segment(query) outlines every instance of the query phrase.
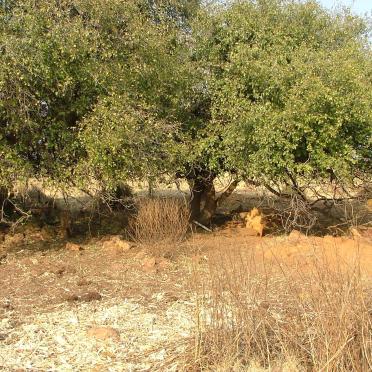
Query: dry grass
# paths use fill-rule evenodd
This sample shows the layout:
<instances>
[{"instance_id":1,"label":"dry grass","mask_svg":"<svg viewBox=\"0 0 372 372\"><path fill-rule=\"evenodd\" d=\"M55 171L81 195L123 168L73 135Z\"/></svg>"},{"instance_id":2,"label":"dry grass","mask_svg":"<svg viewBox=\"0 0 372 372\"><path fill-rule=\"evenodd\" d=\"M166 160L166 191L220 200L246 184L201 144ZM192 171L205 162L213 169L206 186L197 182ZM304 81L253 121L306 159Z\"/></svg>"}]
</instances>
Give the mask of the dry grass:
<instances>
[{"instance_id":1,"label":"dry grass","mask_svg":"<svg viewBox=\"0 0 372 372\"><path fill-rule=\"evenodd\" d=\"M372 370L372 309L371 292L368 283L364 283L357 264L347 267L341 264L333 270L325 257L311 257L303 267L290 267L276 259L268 261L255 250L226 250L217 257L210 257L207 273L196 272L194 279L198 289L198 332L196 336L193 365L196 370L227 371L267 370L290 371L363 371Z\"/></svg>"},{"instance_id":2,"label":"dry grass","mask_svg":"<svg viewBox=\"0 0 372 372\"><path fill-rule=\"evenodd\" d=\"M5 340L1 340L0 355L0 370L12 372L17 371L121 371L163 371L155 366L163 365L163 361L168 355L168 344L173 344L171 352L181 354L185 344L182 340L188 337L191 330L192 320L190 306L182 302L176 302L169 304L166 310L160 314L134 301L114 299L98 303L85 303L75 307L64 305L52 312L45 313L41 312L23 318L15 328L12 319L5 318L0 321L0 334L9 335ZM112 327L120 333L120 340L113 340L101 341L88 336L87 331L93 326L104 327ZM179 366L173 370L179 370Z\"/></svg>"},{"instance_id":3,"label":"dry grass","mask_svg":"<svg viewBox=\"0 0 372 372\"><path fill-rule=\"evenodd\" d=\"M137 204L137 215L131 219L129 229L131 237L137 242L141 244L159 244L157 243L168 244L177 243L181 241L185 238L189 225L189 210L186 201L176 198L157 198L148 198L140 199Z\"/></svg>"}]
</instances>

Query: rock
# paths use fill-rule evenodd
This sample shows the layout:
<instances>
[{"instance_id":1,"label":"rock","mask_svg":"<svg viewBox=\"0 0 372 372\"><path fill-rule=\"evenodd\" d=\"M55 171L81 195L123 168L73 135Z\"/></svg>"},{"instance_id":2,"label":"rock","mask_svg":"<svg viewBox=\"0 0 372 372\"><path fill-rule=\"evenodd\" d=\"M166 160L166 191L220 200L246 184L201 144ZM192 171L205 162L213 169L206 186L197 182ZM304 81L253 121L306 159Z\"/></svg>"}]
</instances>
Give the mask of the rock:
<instances>
[{"instance_id":1,"label":"rock","mask_svg":"<svg viewBox=\"0 0 372 372\"><path fill-rule=\"evenodd\" d=\"M84 278L81 279L76 282L77 286L86 286L91 284L92 282Z\"/></svg>"},{"instance_id":2,"label":"rock","mask_svg":"<svg viewBox=\"0 0 372 372\"><path fill-rule=\"evenodd\" d=\"M156 261L155 257L151 257L149 258L145 258L142 263L142 267L143 271L148 272L156 271Z\"/></svg>"},{"instance_id":3,"label":"rock","mask_svg":"<svg viewBox=\"0 0 372 372\"><path fill-rule=\"evenodd\" d=\"M112 236L109 240L105 240L102 245L103 250L104 249L106 253L110 255L117 256L123 253L124 252L129 251L131 247L130 243L124 240L123 240L118 236Z\"/></svg>"},{"instance_id":4,"label":"rock","mask_svg":"<svg viewBox=\"0 0 372 372\"><path fill-rule=\"evenodd\" d=\"M254 235L258 235L262 238L264 227L265 229L266 224L263 217L262 212L257 209L258 208L254 208L246 215L245 219L246 223L246 228L254 230L257 233Z\"/></svg>"},{"instance_id":5,"label":"rock","mask_svg":"<svg viewBox=\"0 0 372 372\"><path fill-rule=\"evenodd\" d=\"M171 263L168 259L162 258L148 257L150 258L145 258L142 263L142 270L145 272L149 273L153 272L157 272L164 269L170 267Z\"/></svg>"},{"instance_id":6,"label":"rock","mask_svg":"<svg viewBox=\"0 0 372 372\"><path fill-rule=\"evenodd\" d=\"M0 341L2 341L7 340L5 339L9 336L8 335L4 333L0 333Z\"/></svg>"},{"instance_id":7,"label":"rock","mask_svg":"<svg viewBox=\"0 0 372 372\"><path fill-rule=\"evenodd\" d=\"M75 267L67 265L63 265L62 263L58 264L52 265L50 267L47 271L54 274L58 276L62 276L65 274L76 274L76 270L77 271Z\"/></svg>"},{"instance_id":8,"label":"rock","mask_svg":"<svg viewBox=\"0 0 372 372\"><path fill-rule=\"evenodd\" d=\"M71 242L67 242L65 248L68 250L77 252L75 251L82 251L83 249L83 247L82 246Z\"/></svg>"},{"instance_id":9,"label":"rock","mask_svg":"<svg viewBox=\"0 0 372 372\"><path fill-rule=\"evenodd\" d=\"M88 337L91 337L96 339L105 341L106 340L110 340L118 341L120 340L120 336L119 332L115 329L110 327L93 327L89 329L87 333Z\"/></svg>"},{"instance_id":10,"label":"rock","mask_svg":"<svg viewBox=\"0 0 372 372\"><path fill-rule=\"evenodd\" d=\"M54 268L51 270L54 274L58 276L62 276L66 271L66 267L62 265L63 266L58 266Z\"/></svg>"},{"instance_id":11,"label":"rock","mask_svg":"<svg viewBox=\"0 0 372 372\"><path fill-rule=\"evenodd\" d=\"M5 260L7 257L7 253L4 253L0 252L0 265L4 260L5 262Z\"/></svg>"},{"instance_id":12,"label":"rock","mask_svg":"<svg viewBox=\"0 0 372 372\"><path fill-rule=\"evenodd\" d=\"M75 294L68 294L64 296L65 300L69 302L72 302L79 301L79 295Z\"/></svg>"},{"instance_id":13,"label":"rock","mask_svg":"<svg viewBox=\"0 0 372 372\"><path fill-rule=\"evenodd\" d=\"M368 208L371 212L372 210L372 199L368 199L366 205L367 203L367 210Z\"/></svg>"},{"instance_id":14,"label":"rock","mask_svg":"<svg viewBox=\"0 0 372 372\"><path fill-rule=\"evenodd\" d=\"M98 292L94 291L88 291L90 292L86 292L79 294L73 293L75 294L68 294L65 298L66 301L71 302L78 302L76 301L84 302L88 302L100 300L102 299L102 297Z\"/></svg>"},{"instance_id":15,"label":"rock","mask_svg":"<svg viewBox=\"0 0 372 372\"><path fill-rule=\"evenodd\" d=\"M83 293L80 297L80 301L88 302L101 300L102 298L101 294L95 291L88 291L90 292Z\"/></svg>"}]
</instances>

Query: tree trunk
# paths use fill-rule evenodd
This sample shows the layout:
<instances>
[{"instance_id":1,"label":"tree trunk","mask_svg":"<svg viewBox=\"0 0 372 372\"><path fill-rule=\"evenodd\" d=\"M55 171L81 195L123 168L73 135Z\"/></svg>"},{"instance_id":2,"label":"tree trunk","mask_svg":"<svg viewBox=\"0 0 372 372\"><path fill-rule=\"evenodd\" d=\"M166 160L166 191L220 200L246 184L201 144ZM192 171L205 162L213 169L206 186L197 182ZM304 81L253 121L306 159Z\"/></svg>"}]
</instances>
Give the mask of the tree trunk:
<instances>
[{"instance_id":1,"label":"tree trunk","mask_svg":"<svg viewBox=\"0 0 372 372\"><path fill-rule=\"evenodd\" d=\"M200 176L193 179L188 179L189 183L191 192L191 198L190 205L191 213L190 217L191 221L195 220L201 223L206 225L210 224L212 218L215 213L217 206L217 200L214 186L213 182L214 178L209 173L207 177Z\"/></svg>"},{"instance_id":2,"label":"tree trunk","mask_svg":"<svg viewBox=\"0 0 372 372\"><path fill-rule=\"evenodd\" d=\"M196 177L188 180L191 192L191 196L190 207L191 211L190 218L191 221L197 221L204 225L209 225L216 212L218 205L228 198L236 188L239 182L238 179L233 180L221 195L218 198L216 192L214 185L215 176L212 173L206 172L204 174L200 174Z\"/></svg>"},{"instance_id":3,"label":"tree trunk","mask_svg":"<svg viewBox=\"0 0 372 372\"><path fill-rule=\"evenodd\" d=\"M199 222L206 225L211 223L212 218L214 215L216 211L218 203L217 196L215 190L214 183L213 185L213 180L208 180L205 184L204 192L202 196L202 207L199 219Z\"/></svg>"},{"instance_id":4,"label":"tree trunk","mask_svg":"<svg viewBox=\"0 0 372 372\"><path fill-rule=\"evenodd\" d=\"M197 178L197 179L192 180L188 180L191 193L190 208L190 219L191 221L199 219L201 211L202 196L204 191L204 186L203 181Z\"/></svg>"},{"instance_id":5,"label":"tree trunk","mask_svg":"<svg viewBox=\"0 0 372 372\"><path fill-rule=\"evenodd\" d=\"M9 192L7 188L3 187L0 187L0 223L4 222L5 218L5 217L8 213L12 211L7 200L9 196Z\"/></svg>"}]
</instances>

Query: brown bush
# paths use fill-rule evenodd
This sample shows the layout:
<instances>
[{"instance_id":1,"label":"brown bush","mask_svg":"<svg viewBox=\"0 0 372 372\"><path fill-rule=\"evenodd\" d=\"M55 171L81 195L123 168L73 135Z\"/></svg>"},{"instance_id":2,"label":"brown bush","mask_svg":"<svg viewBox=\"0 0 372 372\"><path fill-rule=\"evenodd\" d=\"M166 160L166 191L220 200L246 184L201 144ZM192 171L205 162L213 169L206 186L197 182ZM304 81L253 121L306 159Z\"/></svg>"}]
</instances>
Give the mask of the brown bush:
<instances>
[{"instance_id":1,"label":"brown bush","mask_svg":"<svg viewBox=\"0 0 372 372\"><path fill-rule=\"evenodd\" d=\"M181 241L185 236L189 227L189 209L186 201L175 198L144 198L137 201L137 214L131 220L129 224L129 232L134 241L142 244L165 243L173 243Z\"/></svg>"},{"instance_id":2,"label":"brown bush","mask_svg":"<svg viewBox=\"0 0 372 372\"><path fill-rule=\"evenodd\" d=\"M363 371L372 370L372 310L371 289L362 279L357 264L351 268L342 267L341 263L334 270L324 258L314 257L305 269L287 267L278 260L266 260L251 249L251 254L243 253L239 250L226 251L217 258L210 257L207 273L196 272L193 283L199 283L197 292L198 304L197 334L193 359L194 368L198 370L240 371L253 370L252 365L271 370L304 371Z\"/></svg>"}]
</instances>

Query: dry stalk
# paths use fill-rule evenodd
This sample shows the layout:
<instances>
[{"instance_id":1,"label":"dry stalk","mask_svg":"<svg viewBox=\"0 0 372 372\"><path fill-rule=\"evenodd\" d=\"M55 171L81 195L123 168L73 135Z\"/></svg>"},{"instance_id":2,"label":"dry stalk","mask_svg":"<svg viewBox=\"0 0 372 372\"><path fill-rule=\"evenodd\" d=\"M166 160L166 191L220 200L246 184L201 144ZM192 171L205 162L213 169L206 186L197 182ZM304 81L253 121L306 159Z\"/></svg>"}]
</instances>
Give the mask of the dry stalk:
<instances>
[{"instance_id":1,"label":"dry stalk","mask_svg":"<svg viewBox=\"0 0 372 372\"><path fill-rule=\"evenodd\" d=\"M197 295L203 299L199 303L198 330L194 361L201 370L246 370L254 361L264 368L278 368L282 370L284 364L292 363L296 371L364 371L372 369L372 315L371 288L362 280L358 263L351 267L346 267L341 263L331 266L325 257L315 255L305 269L289 267L278 259L268 260L263 258L261 252L251 249L249 253L231 249L209 260L209 266L206 274L198 273L194 282L198 284Z\"/></svg>"},{"instance_id":2,"label":"dry stalk","mask_svg":"<svg viewBox=\"0 0 372 372\"><path fill-rule=\"evenodd\" d=\"M134 241L143 244L164 243L164 244L181 242L185 237L189 226L189 217L190 215L188 206L185 201L177 198L146 198L138 200L137 207L137 214L130 220L129 227L129 232Z\"/></svg>"}]
</instances>

